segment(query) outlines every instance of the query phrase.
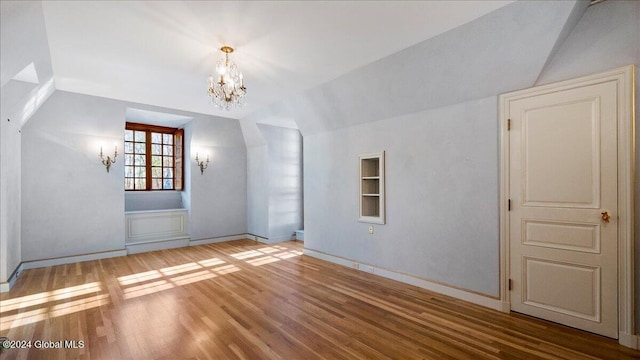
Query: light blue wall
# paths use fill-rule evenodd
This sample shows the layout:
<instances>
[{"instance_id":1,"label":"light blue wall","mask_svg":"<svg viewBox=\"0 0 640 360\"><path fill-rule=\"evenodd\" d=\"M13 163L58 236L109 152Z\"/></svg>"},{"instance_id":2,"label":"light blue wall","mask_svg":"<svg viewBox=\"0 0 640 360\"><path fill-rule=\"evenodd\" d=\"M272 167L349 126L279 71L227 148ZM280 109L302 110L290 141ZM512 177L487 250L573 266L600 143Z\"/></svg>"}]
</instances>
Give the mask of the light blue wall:
<instances>
[{"instance_id":1,"label":"light blue wall","mask_svg":"<svg viewBox=\"0 0 640 360\"><path fill-rule=\"evenodd\" d=\"M268 146L265 144L263 145L247 147L247 213L248 233L263 238L269 238L269 186L268 157Z\"/></svg>"},{"instance_id":2,"label":"light blue wall","mask_svg":"<svg viewBox=\"0 0 640 360\"><path fill-rule=\"evenodd\" d=\"M64 92L56 91L33 117L22 127L22 260L26 261L106 251L124 248L124 179L122 161L117 161L107 173L98 156L102 144L106 153L113 153L115 143L123 150L125 104L119 101Z\"/></svg>"},{"instance_id":3,"label":"light blue wall","mask_svg":"<svg viewBox=\"0 0 640 360\"><path fill-rule=\"evenodd\" d=\"M189 209L191 229L190 234L194 240L246 233L246 150L240 127L236 120L226 119L66 92L56 91L42 107L22 129L22 260L25 261L119 249L124 249L124 218L125 202L122 158L117 160L108 174L98 158L101 142L109 152L115 142L122 150L126 108L132 106L141 109L194 117L187 127L187 151L195 144L211 154L211 162L204 175L200 174L189 152L185 153L187 194L185 204Z\"/></svg>"},{"instance_id":4,"label":"light blue wall","mask_svg":"<svg viewBox=\"0 0 640 360\"><path fill-rule=\"evenodd\" d=\"M190 124L191 128L190 157L187 162L191 168L191 205L190 209L191 219L191 239L196 240L242 234L247 233L247 214L246 210L247 196L247 153L240 125L237 120L204 115L196 114ZM210 163L202 175L194 160L196 150L201 154L206 153L210 154Z\"/></svg>"},{"instance_id":5,"label":"light blue wall","mask_svg":"<svg viewBox=\"0 0 640 360\"><path fill-rule=\"evenodd\" d=\"M532 86L546 63L586 8L586 2L564 1L560 2L516 2L462 26L346 74L334 80L296 95L251 116L252 121L279 116L295 118L304 137L304 208L305 246L311 249L493 296L498 296L499 273L498 268L498 162L497 97L499 93ZM368 235L368 224L358 223L357 175L359 154L381 151L387 151L387 224L376 226L375 235Z\"/></svg>"},{"instance_id":6,"label":"light blue wall","mask_svg":"<svg viewBox=\"0 0 640 360\"><path fill-rule=\"evenodd\" d=\"M182 191L129 191L125 193L125 211L155 210L170 209L177 209L184 208L183 206Z\"/></svg>"},{"instance_id":7,"label":"light blue wall","mask_svg":"<svg viewBox=\"0 0 640 360\"><path fill-rule=\"evenodd\" d=\"M498 152L496 96L483 99L304 137L305 181L305 247L384 268L419 276L493 296L498 294L499 263L498 210ZM375 225L375 234L368 235L368 224L358 222L358 155L386 150L386 225Z\"/></svg>"},{"instance_id":8,"label":"light blue wall","mask_svg":"<svg viewBox=\"0 0 640 360\"><path fill-rule=\"evenodd\" d=\"M15 121L11 122L3 115L0 119L0 282L7 282L21 261L21 158L20 154L21 138L19 123Z\"/></svg>"},{"instance_id":9,"label":"light blue wall","mask_svg":"<svg viewBox=\"0 0 640 360\"><path fill-rule=\"evenodd\" d=\"M181 203L183 208L190 210L191 208L191 200L192 186L190 186L193 173L193 165L188 165L194 163L194 159L191 155L191 150L192 128L191 122L184 125L184 153L185 157L184 176L184 187L182 192L181 190ZM190 235L192 233L191 224L189 224L189 228L188 231ZM198 173L200 169L196 168L196 172ZM190 218L190 212L189 215Z\"/></svg>"},{"instance_id":10,"label":"light blue wall","mask_svg":"<svg viewBox=\"0 0 640 360\"><path fill-rule=\"evenodd\" d=\"M6 282L21 261L21 169L22 163L20 151L21 143L20 128L39 108L55 89L52 68L41 2L13 1L1 1L0 6L0 84L0 118L2 122L0 129L0 282ZM40 83L34 84L12 79L18 74L31 63Z\"/></svg>"},{"instance_id":11,"label":"light blue wall","mask_svg":"<svg viewBox=\"0 0 640 360\"><path fill-rule=\"evenodd\" d=\"M293 232L302 228L303 214L302 189L302 139L299 130L261 124L257 124L267 144L268 201L268 217L269 241L274 242L292 239Z\"/></svg>"},{"instance_id":12,"label":"light blue wall","mask_svg":"<svg viewBox=\"0 0 640 360\"><path fill-rule=\"evenodd\" d=\"M249 233L263 238L270 242L277 242L291 239L294 231L302 228L303 213L302 176L302 138L298 130L276 126L255 123L251 121L241 120L242 126L247 146L248 159L247 166L248 177L247 198L248 227Z\"/></svg>"}]
</instances>

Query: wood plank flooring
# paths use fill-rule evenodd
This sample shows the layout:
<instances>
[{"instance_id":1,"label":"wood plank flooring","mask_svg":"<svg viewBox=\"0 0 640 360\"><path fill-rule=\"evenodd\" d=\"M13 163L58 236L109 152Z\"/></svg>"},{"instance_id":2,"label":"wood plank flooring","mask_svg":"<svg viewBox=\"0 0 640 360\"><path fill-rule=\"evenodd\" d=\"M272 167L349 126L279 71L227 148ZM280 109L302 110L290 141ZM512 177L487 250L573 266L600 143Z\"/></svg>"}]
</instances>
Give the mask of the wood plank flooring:
<instances>
[{"instance_id":1,"label":"wood plank flooring","mask_svg":"<svg viewBox=\"0 0 640 360\"><path fill-rule=\"evenodd\" d=\"M4 349L0 355L4 359L350 359L640 359L640 352L621 347L613 340L521 315L501 313L411 286L302 255L302 243L288 242L269 246L248 240L223 243L159 251L122 257L24 271L11 291L0 295L0 335L15 340L31 340L31 349ZM36 349L36 345L56 345L65 340L75 340L78 348Z\"/></svg>"}]
</instances>

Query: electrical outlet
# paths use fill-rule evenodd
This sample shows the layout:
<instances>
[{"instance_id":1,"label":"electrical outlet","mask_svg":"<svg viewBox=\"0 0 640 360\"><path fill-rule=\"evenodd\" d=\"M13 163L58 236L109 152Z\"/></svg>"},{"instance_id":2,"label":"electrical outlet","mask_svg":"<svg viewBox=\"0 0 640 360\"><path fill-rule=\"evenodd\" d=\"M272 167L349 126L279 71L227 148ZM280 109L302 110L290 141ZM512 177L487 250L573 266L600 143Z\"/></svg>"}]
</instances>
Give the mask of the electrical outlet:
<instances>
[{"instance_id":1,"label":"electrical outlet","mask_svg":"<svg viewBox=\"0 0 640 360\"><path fill-rule=\"evenodd\" d=\"M370 273L374 273L374 267L372 266L366 265L364 268L365 271Z\"/></svg>"},{"instance_id":2,"label":"electrical outlet","mask_svg":"<svg viewBox=\"0 0 640 360\"><path fill-rule=\"evenodd\" d=\"M374 226L369 226L368 230L369 234L374 234Z\"/></svg>"},{"instance_id":3,"label":"electrical outlet","mask_svg":"<svg viewBox=\"0 0 640 360\"><path fill-rule=\"evenodd\" d=\"M355 262L352 262L352 268L357 269L359 269L359 263Z\"/></svg>"},{"instance_id":4,"label":"electrical outlet","mask_svg":"<svg viewBox=\"0 0 640 360\"><path fill-rule=\"evenodd\" d=\"M258 237L256 236L254 236L254 241L258 242L256 241L258 241Z\"/></svg>"}]
</instances>

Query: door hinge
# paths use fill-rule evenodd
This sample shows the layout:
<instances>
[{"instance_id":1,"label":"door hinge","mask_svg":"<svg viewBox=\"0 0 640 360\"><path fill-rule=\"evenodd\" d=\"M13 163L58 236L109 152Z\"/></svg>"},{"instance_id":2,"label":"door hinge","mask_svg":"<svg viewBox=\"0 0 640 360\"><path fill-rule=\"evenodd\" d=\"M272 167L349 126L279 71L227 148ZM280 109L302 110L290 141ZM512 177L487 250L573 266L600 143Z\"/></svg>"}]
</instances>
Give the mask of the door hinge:
<instances>
[{"instance_id":1,"label":"door hinge","mask_svg":"<svg viewBox=\"0 0 640 360\"><path fill-rule=\"evenodd\" d=\"M512 279L508 279L508 290L511 291L513 287L513 284Z\"/></svg>"},{"instance_id":2,"label":"door hinge","mask_svg":"<svg viewBox=\"0 0 640 360\"><path fill-rule=\"evenodd\" d=\"M507 130L510 131L511 127L511 119L508 119L507 124Z\"/></svg>"},{"instance_id":3,"label":"door hinge","mask_svg":"<svg viewBox=\"0 0 640 360\"><path fill-rule=\"evenodd\" d=\"M508 211L511 211L511 199L508 199Z\"/></svg>"}]
</instances>

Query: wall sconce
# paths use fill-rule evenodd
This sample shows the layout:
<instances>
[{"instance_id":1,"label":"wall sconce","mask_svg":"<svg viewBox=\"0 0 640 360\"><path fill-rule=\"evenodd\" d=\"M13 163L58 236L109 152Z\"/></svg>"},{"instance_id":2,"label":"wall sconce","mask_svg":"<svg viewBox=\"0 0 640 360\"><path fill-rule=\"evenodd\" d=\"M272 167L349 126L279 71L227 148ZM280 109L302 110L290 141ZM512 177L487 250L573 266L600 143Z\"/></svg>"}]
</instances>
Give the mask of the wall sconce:
<instances>
[{"instance_id":1,"label":"wall sconce","mask_svg":"<svg viewBox=\"0 0 640 360\"><path fill-rule=\"evenodd\" d=\"M116 162L116 158L118 154L117 151L117 145L115 145L115 149L114 153L113 158L107 155L105 160L103 153L102 145L101 148L100 153L99 155L102 160L102 164L105 165L107 172L109 172L111 165L115 163Z\"/></svg>"},{"instance_id":2,"label":"wall sconce","mask_svg":"<svg viewBox=\"0 0 640 360\"><path fill-rule=\"evenodd\" d=\"M209 161L209 157L207 154L206 163L204 162L206 161L200 161L198 155L198 153L196 153L196 155L195 159L196 163L200 169L201 170L201 174L203 174L205 168L206 169L208 166Z\"/></svg>"}]
</instances>

